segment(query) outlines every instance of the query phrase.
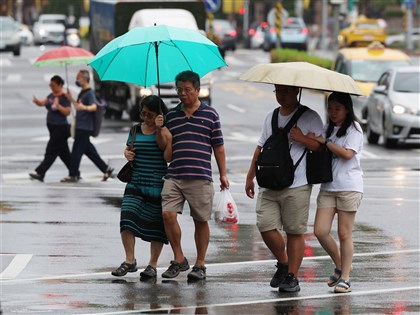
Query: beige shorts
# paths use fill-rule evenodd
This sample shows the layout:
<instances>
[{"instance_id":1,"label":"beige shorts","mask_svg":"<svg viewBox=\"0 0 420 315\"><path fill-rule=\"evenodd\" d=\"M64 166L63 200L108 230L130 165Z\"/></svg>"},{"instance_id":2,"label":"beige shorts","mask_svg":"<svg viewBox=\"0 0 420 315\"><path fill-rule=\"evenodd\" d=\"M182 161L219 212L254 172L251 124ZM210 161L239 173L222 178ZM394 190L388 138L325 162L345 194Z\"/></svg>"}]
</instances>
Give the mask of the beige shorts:
<instances>
[{"instance_id":1,"label":"beige shorts","mask_svg":"<svg viewBox=\"0 0 420 315\"><path fill-rule=\"evenodd\" d=\"M208 221L211 217L213 203L214 191L213 183L208 180L194 180L196 179L189 180L169 179L165 179L163 188L161 193L162 197L162 211L175 212L182 214L183 212L185 201L189 202L190 214L196 221Z\"/></svg>"},{"instance_id":2,"label":"beige shorts","mask_svg":"<svg viewBox=\"0 0 420 315\"><path fill-rule=\"evenodd\" d=\"M260 232L264 232L276 229L283 229L286 233L299 235L304 234L307 230L307 226L310 204L310 198L312 187L312 185L305 185L295 188L287 188L279 191L260 188L257 199L256 209L257 217L257 226Z\"/></svg>"},{"instance_id":3,"label":"beige shorts","mask_svg":"<svg viewBox=\"0 0 420 315\"><path fill-rule=\"evenodd\" d=\"M352 212L357 210L360 205L363 195L361 192L347 191L338 191L340 192L320 190L317 199L317 208L335 208L342 211L348 211Z\"/></svg>"}]
</instances>

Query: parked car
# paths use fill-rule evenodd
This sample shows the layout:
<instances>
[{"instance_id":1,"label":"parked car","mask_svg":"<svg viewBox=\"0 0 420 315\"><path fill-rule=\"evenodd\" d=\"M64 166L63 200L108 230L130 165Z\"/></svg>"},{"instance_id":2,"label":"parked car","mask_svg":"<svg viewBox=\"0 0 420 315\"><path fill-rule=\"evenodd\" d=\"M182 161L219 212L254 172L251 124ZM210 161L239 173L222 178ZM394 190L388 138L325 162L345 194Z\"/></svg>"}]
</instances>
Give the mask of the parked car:
<instances>
[{"instance_id":1,"label":"parked car","mask_svg":"<svg viewBox=\"0 0 420 315\"><path fill-rule=\"evenodd\" d=\"M350 76L357 82L364 95L362 96L352 96L354 110L356 117L364 128L366 126L367 118L366 103L369 95L373 87L383 72L390 68L398 66L405 66L410 65L410 60L409 56L400 50L387 48L379 43L372 43L370 46L357 48L344 48L339 51L333 66L333 70Z\"/></svg>"},{"instance_id":2,"label":"parked car","mask_svg":"<svg viewBox=\"0 0 420 315\"><path fill-rule=\"evenodd\" d=\"M264 42L264 38L269 31L270 29L269 25L267 22L263 21L264 22L253 22L250 27L248 31L248 42L247 47L253 49L257 49L262 48L262 46Z\"/></svg>"},{"instance_id":3,"label":"parked car","mask_svg":"<svg viewBox=\"0 0 420 315\"><path fill-rule=\"evenodd\" d=\"M67 20L66 16L62 14L41 14L38 21L34 24L33 29L34 39L34 43L38 45L48 43L59 44L63 43L64 39Z\"/></svg>"},{"instance_id":4,"label":"parked car","mask_svg":"<svg viewBox=\"0 0 420 315\"><path fill-rule=\"evenodd\" d=\"M375 19L369 19L362 15L357 19L352 22L349 27L342 29L339 33L338 38L338 42L341 47L366 46L375 41L381 42L385 46L387 34L384 26L381 20Z\"/></svg>"},{"instance_id":5,"label":"parked car","mask_svg":"<svg viewBox=\"0 0 420 315\"><path fill-rule=\"evenodd\" d=\"M299 17L289 17L283 23L280 35L280 43L282 48L292 48L306 51L308 47L309 31L303 19ZM276 29L274 27L270 27L265 30L266 34L262 47L266 51L268 51L275 47L276 47L277 35Z\"/></svg>"},{"instance_id":6,"label":"parked car","mask_svg":"<svg viewBox=\"0 0 420 315\"><path fill-rule=\"evenodd\" d=\"M0 51L7 51L12 52L14 56L20 56L21 46L21 41L19 33L20 23L16 21L11 17L7 16L0 16Z\"/></svg>"},{"instance_id":7,"label":"parked car","mask_svg":"<svg viewBox=\"0 0 420 315\"><path fill-rule=\"evenodd\" d=\"M406 67L398 67L387 70L381 76L369 97L367 104L367 138L369 143L374 144L378 143L379 137L383 135L385 146L389 147L393 147L400 141L415 140L420 144L420 70L419 66L408 66Z\"/></svg>"},{"instance_id":8,"label":"parked car","mask_svg":"<svg viewBox=\"0 0 420 315\"><path fill-rule=\"evenodd\" d=\"M21 24L19 30L19 37L20 35L21 44L26 45L28 46L33 44L33 34L28 25L24 24Z\"/></svg>"},{"instance_id":9,"label":"parked car","mask_svg":"<svg viewBox=\"0 0 420 315\"><path fill-rule=\"evenodd\" d=\"M212 22L213 34L220 39L219 48L224 51L229 50L235 51L237 42L237 32L235 28L228 20L214 19ZM208 20L206 20L206 33L209 34L210 30Z\"/></svg>"}]
</instances>

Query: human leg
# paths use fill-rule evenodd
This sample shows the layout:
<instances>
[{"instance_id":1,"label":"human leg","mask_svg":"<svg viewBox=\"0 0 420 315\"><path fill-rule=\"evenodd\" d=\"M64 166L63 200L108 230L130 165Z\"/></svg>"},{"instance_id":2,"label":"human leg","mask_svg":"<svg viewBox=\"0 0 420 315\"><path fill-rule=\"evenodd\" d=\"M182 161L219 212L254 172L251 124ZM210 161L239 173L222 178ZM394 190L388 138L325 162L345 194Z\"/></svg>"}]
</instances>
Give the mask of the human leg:
<instances>
[{"instance_id":1,"label":"human leg","mask_svg":"<svg viewBox=\"0 0 420 315\"><path fill-rule=\"evenodd\" d=\"M302 234L297 235L293 234L287 233L287 252L289 268L289 273L292 273L297 276L301 264L303 259L304 254L305 244L304 235Z\"/></svg>"},{"instance_id":2,"label":"human leg","mask_svg":"<svg viewBox=\"0 0 420 315\"><path fill-rule=\"evenodd\" d=\"M314 233L321 245L331 258L335 265L336 269L341 270L341 258L339 249L336 241L331 234L331 228L334 217L336 212L336 208L318 208L316 213L314 227Z\"/></svg>"},{"instance_id":3,"label":"human leg","mask_svg":"<svg viewBox=\"0 0 420 315\"><path fill-rule=\"evenodd\" d=\"M184 256L181 245L181 240L182 234L181 229L177 220L177 213L164 211L163 216L165 231L174 254L174 260L177 262L183 262Z\"/></svg>"},{"instance_id":4,"label":"human leg","mask_svg":"<svg viewBox=\"0 0 420 315\"><path fill-rule=\"evenodd\" d=\"M264 242L269 249L273 254L279 263L286 264L287 264L288 260L288 257L286 251L285 241L281 233L276 229L274 230L266 231L261 233L262 238Z\"/></svg>"},{"instance_id":5,"label":"human leg","mask_svg":"<svg viewBox=\"0 0 420 315\"><path fill-rule=\"evenodd\" d=\"M349 281L352 262L353 252L353 248L352 231L355 218L356 214L356 211L344 211L338 210L338 234L340 245L341 263L341 267L342 273L341 278L345 280L345 281Z\"/></svg>"},{"instance_id":6,"label":"human leg","mask_svg":"<svg viewBox=\"0 0 420 315\"><path fill-rule=\"evenodd\" d=\"M84 154L104 173L107 171L108 167L108 165L103 161L93 144L91 143L89 137L88 140L85 150Z\"/></svg>"},{"instance_id":7,"label":"human leg","mask_svg":"<svg viewBox=\"0 0 420 315\"><path fill-rule=\"evenodd\" d=\"M112 275L117 276L123 276L127 274L129 272L135 272L137 271L137 267L136 260L134 255L135 239L134 235L129 231L125 230L123 230L120 234L121 238L124 248L126 256L125 260L118 268L111 272Z\"/></svg>"},{"instance_id":8,"label":"human leg","mask_svg":"<svg viewBox=\"0 0 420 315\"><path fill-rule=\"evenodd\" d=\"M197 254L197 256L195 264L197 266L204 266L205 264L205 258L209 242L210 236L210 231L209 226L207 221L204 222L200 221L194 219L195 229L194 237L195 239Z\"/></svg>"},{"instance_id":9,"label":"human leg","mask_svg":"<svg viewBox=\"0 0 420 315\"><path fill-rule=\"evenodd\" d=\"M149 265L150 265L156 268L158 261L160 255L163 247L163 243L161 242L155 241L151 241L150 250L150 254Z\"/></svg>"},{"instance_id":10,"label":"human leg","mask_svg":"<svg viewBox=\"0 0 420 315\"><path fill-rule=\"evenodd\" d=\"M70 170L71 164L71 155L70 150L68 145L69 131L69 126L67 125L62 125L64 126L60 126L60 135L59 150L58 155L67 168Z\"/></svg>"},{"instance_id":11,"label":"human leg","mask_svg":"<svg viewBox=\"0 0 420 315\"><path fill-rule=\"evenodd\" d=\"M48 124L47 126L49 131L49 140L47 144L43 160L37 168L35 169L36 173L42 176L42 179L45 175L45 174L55 161L58 155L60 146L60 142L59 131L58 126Z\"/></svg>"},{"instance_id":12,"label":"human leg","mask_svg":"<svg viewBox=\"0 0 420 315\"><path fill-rule=\"evenodd\" d=\"M84 153L89 142L89 133L86 131L78 129L76 129L76 133L71 153L71 164L69 176L72 177L79 177L80 175L79 169L81 160Z\"/></svg>"}]
</instances>

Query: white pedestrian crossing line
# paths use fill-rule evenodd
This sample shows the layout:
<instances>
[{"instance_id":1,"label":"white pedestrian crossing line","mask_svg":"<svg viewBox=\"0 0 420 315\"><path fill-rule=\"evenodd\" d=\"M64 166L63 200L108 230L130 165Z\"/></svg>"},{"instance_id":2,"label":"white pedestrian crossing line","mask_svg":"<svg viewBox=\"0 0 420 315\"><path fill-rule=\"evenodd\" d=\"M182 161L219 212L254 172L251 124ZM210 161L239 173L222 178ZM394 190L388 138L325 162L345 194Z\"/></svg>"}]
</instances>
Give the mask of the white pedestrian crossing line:
<instances>
[{"instance_id":1,"label":"white pedestrian crossing line","mask_svg":"<svg viewBox=\"0 0 420 315\"><path fill-rule=\"evenodd\" d=\"M33 255L31 254L17 254L2 273L0 273L0 280L6 280L15 279L20 273L27 265L31 259Z\"/></svg>"}]
</instances>

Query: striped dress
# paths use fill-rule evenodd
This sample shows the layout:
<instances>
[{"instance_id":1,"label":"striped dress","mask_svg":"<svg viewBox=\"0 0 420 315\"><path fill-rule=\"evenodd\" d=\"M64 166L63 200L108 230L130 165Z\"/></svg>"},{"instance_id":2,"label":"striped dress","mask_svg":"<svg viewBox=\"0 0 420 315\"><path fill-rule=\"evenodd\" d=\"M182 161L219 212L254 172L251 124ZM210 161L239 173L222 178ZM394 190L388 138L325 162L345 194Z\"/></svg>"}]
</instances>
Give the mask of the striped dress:
<instances>
[{"instance_id":1,"label":"striped dress","mask_svg":"<svg viewBox=\"0 0 420 315\"><path fill-rule=\"evenodd\" d=\"M127 230L131 232L136 236L145 241L157 241L168 244L168 241L164 229L162 214L161 197L161 192L163 185L163 178L167 171L167 164L163 157L163 153L159 148L156 142L156 135L146 135L142 133L140 125L138 125L134 142L135 154L134 168L132 176L132 181L126 185L122 203L120 225L120 231ZM131 144L131 131L126 145Z\"/></svg>"}]
</instances>

